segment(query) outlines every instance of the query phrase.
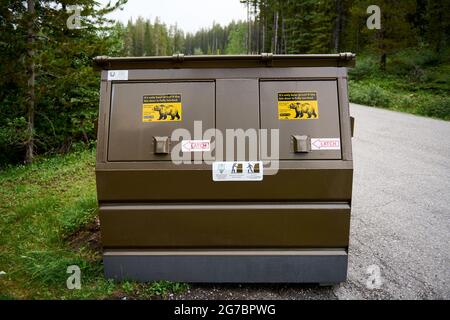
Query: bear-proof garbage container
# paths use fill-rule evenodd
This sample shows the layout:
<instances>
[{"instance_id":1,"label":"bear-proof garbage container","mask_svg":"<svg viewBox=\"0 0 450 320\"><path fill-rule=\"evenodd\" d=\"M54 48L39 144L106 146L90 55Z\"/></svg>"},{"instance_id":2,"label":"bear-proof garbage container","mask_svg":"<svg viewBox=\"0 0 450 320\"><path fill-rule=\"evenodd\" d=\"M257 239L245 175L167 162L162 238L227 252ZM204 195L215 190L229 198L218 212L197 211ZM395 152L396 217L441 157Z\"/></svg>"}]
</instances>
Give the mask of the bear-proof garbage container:
<instances>
[{"instance_id":1,"label":"bear-proof garbage container","mask_svg":"<svg viewBox=\"0 0 450 320\"><path fill-rule=\"evenodd\" d=\"M334 283L346 281L348 254L353 169L347 79L347 68L355 64L355 55L350 53L324 55L284 55L192 56L117 58L101 56L94 59L101 76L96 175L105 276L109 278L143 281L164 280L191 282Z\"/></svg>"}]
</instances>

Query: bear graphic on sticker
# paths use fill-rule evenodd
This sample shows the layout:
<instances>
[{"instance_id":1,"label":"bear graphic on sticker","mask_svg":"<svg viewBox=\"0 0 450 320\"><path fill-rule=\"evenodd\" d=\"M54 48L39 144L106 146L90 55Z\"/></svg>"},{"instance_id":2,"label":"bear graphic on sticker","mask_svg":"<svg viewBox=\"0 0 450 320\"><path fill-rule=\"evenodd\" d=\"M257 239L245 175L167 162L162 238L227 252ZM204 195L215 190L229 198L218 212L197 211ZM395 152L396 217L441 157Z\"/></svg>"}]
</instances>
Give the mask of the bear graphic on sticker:
<instances>
[{"instance_id":1,"label":"bear graphic on sticker","mask_svg":"<svg viewBox=\"0 0 450 320\"><path fill-rule=\"evenodd\" d=\"M317 118L317 114L314 108L309 105L311 104L307 103L304 103L302 104L299 102L295 103L290 104L289 108L295 110L296 114L295 118L304 118L302 117L306 114L308 117L309 118Z\"/></svg>"},{"instance_id":2,"label":"bear graphic on sticker","mask_svg":"<svg viewBox=\"0 0 450 320\"><path fill-rule=\"evenodd\" d=\"M166 120L169 115L172 118L169 120L175 120L175 118L179 120L180 118L180 116L178 110L172 105L164 106L166 105L162 105L158 106L155 106L153 110L159 112L159 119L157 120Z\"/></svg>"}]
</instances>

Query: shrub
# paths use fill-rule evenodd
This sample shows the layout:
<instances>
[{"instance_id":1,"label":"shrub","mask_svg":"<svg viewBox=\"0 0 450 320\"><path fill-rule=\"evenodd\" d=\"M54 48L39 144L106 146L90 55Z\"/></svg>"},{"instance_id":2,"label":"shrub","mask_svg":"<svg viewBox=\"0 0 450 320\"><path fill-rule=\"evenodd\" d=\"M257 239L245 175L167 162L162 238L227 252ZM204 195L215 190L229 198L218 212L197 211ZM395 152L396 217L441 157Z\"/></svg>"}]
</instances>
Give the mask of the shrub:
<instances>
[{"instance_id":1,"label":"shrub","mask_svg":"<svg viewBox=\"0 0 450 320\"><path fill-rule=\"evenodd\" d=\"M408 77L411 81L418 82L422 82L427 81L426 73L424 69L427 67L434 66L440 63L440 58L438 54L431 50L423 48L419 49L413 48L415 49L407 49L400 52L392 56L390 60L389 67L389 72L396 75L404 76Z\"/></svg>"},{"instance_id":2,"label":"shrub","mask_svg":"<svg viewBox=\"0 0 450 320\"><path fill-rule=\"evenodd\" d=\"M446 97L439 97L435 98L431 98L422 100L419 104L417 108L417 113L422 115L439 118L447 120L450 120L450 98Z\"/></svg>"},{"instance_id":3,"label":"shrub","mask_svg":"<svg viewBox=\"0 0 450 320\"><path fill-rule=\"evenodd\" d=\"M349 94L351 103L352 102L371 106L375 106L387 108L391 107L392 102L391 98L389 94L386 90L379 86L371 83L367 84L362 84L351 81L350 86Z\"/></svg>"},{"instance_id":4,"label":"shrub","mask_svg":"<svg viewBox=\"0 0 450 320\"><path fill-rule=\"evenodd\" d=\"M378 73L379 71L379 67L377 62L376 59L370 56L365 56L367 57L362 57L357 59L356 65L355 68L349 70L349 75L350 79L355 80L360 80L366 78L367 78Z\"/></svg>"}]
</instances>

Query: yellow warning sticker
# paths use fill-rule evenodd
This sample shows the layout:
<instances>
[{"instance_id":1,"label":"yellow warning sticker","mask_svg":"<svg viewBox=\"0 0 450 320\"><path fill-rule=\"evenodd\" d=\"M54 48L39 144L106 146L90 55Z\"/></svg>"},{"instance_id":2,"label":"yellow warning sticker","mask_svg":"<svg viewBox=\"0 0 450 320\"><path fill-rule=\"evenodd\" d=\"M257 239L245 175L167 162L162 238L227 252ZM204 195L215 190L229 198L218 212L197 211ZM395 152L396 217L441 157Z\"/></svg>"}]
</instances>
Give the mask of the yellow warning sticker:
<instances>
[{"instance_id":1,"label":"yellow warning sticker","mask_svg":"<svg viewBox=\"0 0 450 320\"><path fill-rule=\"evenodd\" d=\"M319 117L318 103L317 96L317 92L282 92L278 94L278 120L297 120L318 119Z\"/></svg>"},{"instance_id":2,"label":"yellow warning sticker","mask_svg":"<svg viewBox=\"0 0 450 320\"><path fill-rule=\"evenodd\" d=\"M181 94L165 94L163 95L145 95L143 98L142 121L145 122L167 122L182 121L182 107Z\"/></svg>"}]
</instances>

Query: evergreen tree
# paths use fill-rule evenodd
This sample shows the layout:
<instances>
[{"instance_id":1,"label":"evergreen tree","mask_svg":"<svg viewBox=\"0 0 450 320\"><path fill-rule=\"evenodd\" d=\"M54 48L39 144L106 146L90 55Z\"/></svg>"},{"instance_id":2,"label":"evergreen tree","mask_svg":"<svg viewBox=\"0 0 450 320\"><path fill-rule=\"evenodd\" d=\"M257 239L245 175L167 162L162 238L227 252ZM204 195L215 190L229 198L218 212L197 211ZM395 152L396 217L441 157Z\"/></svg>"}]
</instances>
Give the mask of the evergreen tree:
<instances>
[{"instance_id":1,"label":"evergreen tree","mask_svg":"<svg viewBox=\"0 0 450 320\"><path fill-rule=\"evenodd\" d=\"M234 26L234 28L230 31L227 44L226 51L225 49L226 54L242 54L246 52L246 45L245 40L246 42L246 29L244 25L242 24L238 24Z\"/></svg>"},{"instance_id":2,"label":"evergreen tree","mask_svg":"<svg viewBox=\"0 0 450 320\"><path fill-rule=\"evenodd\" d=\"M67 20L70 15L66 10L75 1L63 0L56 1L42 0L30 0L23 2L7 0L2 7L2 19L0 34L2 46L0 77L1 81L0 92L2 99L0 106L0 141L1 157L7 158L10 150L25 162L30 163L36 153L52 151L68 151L75 139L88 143L95 136L94 125L96 114L98 94L98 75L92 71L92 57L110 52L110 48L115 49L119 47L113 43L116 39L109 37L111 28L107 27L108 20L105 15L126 2L122 0L99 10L94 0L77 0L77 4L81 9L81 29L68 29ZM16 61L15 65L10 67L12 61Z\"/></svg>"},{"instance_id":3,"label":"evergreen tree","mask_svg":"<svg viewBox=\"0 0 450 320\"><path fill-rule=\"evenodd\" d=\"M443 48L448 47L450 39L450 2L445 0L428 0L426 7L425 22L426 20L425 33L426 37L433 48L437 52L441 52Z\"/></svg>"}]
</instances>

